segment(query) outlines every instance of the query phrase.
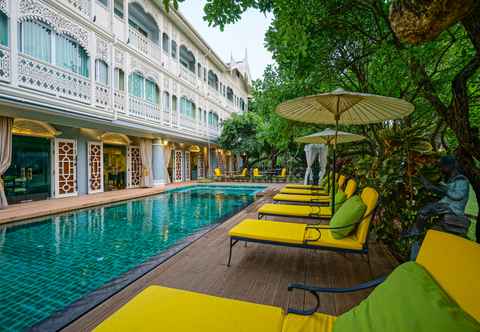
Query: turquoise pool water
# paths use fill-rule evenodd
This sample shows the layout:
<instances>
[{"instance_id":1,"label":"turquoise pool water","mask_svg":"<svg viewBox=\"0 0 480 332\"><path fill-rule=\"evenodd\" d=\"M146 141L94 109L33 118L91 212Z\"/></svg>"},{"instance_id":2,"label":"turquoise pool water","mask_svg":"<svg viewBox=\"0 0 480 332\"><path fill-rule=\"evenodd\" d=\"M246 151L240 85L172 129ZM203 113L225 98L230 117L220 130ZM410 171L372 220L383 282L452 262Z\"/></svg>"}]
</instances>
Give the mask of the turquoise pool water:
<instances>
[{"instance_id":1,"label":"turquoise pool water","mask_svg":"<svg viewBox=\"0 0 480 332\"><path fill-rule=\"evenodd\" d=\"M146 198L47 217L36 223L0 228L0 331L17 331L24 330L60 313L89 294L115 280L121 279L142 265L196 234L213 226L243 208L254 200L254 194L264 188L253 187L194 186Z\"/></svg>"}]
</instances>

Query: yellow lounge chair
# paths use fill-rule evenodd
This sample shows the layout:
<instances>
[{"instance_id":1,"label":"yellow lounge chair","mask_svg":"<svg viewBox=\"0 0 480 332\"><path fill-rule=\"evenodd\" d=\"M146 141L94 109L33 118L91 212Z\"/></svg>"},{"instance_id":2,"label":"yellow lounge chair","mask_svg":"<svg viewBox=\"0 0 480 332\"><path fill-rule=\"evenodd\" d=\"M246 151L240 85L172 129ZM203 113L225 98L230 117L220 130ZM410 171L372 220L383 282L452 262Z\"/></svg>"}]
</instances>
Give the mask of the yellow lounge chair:
<instances>
[{"instance_id":1,"label":"yellow lounge chair","mask_svg":"<svg viewBox=\"0 0 480 332\"><path fill-rule=\"evenodd\" d=\"M288 290L301 289L315 295L315 307L308 310L289 309L287 314L279 307L223 298L187 291L155 286L151 286L144 290L97 327L94 332L159 331L192 332L314 332L332 332L337 317L318 312L320 293L350 293L374 287L380 284L385 278L379 278L350 288L318 288L299 284L289 285ZM477 302L480 297L480 284L476 281L480 273L480 245L456 236L436 231L429 231L422 245L416 262L425 268L452 300L458 304L460 308L476 320L480 322L480 307ZM394 310L387 306L384 310Z\"/></svg>"},{"instance_id":2,"label":"yellow lounge chair","mask_svg":"<svg viewBox=\"0 0 480 332\"><path fill-rule=\"evenodd\" d=\"M229 256L227 266L230 266L232 251L233 247L240 241L262 243L274 245L313 249L332 250L341 252L365 254L368 260L368 244L367 239L370 227L371 221L375 212L378 201L378 192L374 189L370 187L365 187L361 194L361 199L367 207L363 217L358 223L355 231L350 235L341 239L335 239L330 232L331 227L328 225L311 225L303 223L294 223L252 219L246 219L235 226L229 231L230 243ZM352 227L352 224L337 228L345 228Z\"/></svg>"},{"instance_id":3,"label":"yellow lounge chair","mask_svg":"<svg viewBox=\"0 0 480 332\"><path fill-rule=\"evenodd\" d=\"M248 180L248 170L247 168L243 168L240 174L232 176L232 180Z\"/></svg>"},{"instance_id":4,"label":"yellow lounge chair","mask_svg":"<svg viewBox=\"0 0 480 332\"><path fill-rule=\"evenodd\" d=\"M221 169L217 167L217 168L214 169L214 176L215 180L221 180L219 181L223 180L223 176L222 171Z\"/></svg>"},{"instance_id":5,"label":"yellow lounge chair","mask_svg":"<svg viewBox=\"0 0 480 332\"><path fill-rule=\"evenodd\" d=\"M322 189L302 189L285 187L280 190L280 194L299 195L321 196L326 196L331 195L329 194L331 193L326 190ZM347 179L344 175L340 175L339 179L338 180L338 188L342 189L344 186Z\"/></svg>"},{"instance_id":6,"label":"yellow lounge chair","mask_svg":"<svg viewBox=\"0 0 480 332\"><path fill-rule=\"evenodd\" d=\"M274 179L277 181L286 181L287 179L287 170L286 168L282 168L279 175L278 175L273 176L273 180Z\"/></svg>"},{"instance_id":7,"label":"yellow lounge chair","mask_svg":"<svg viewBox=\"0 0 480 332\"><path fill-rule=\"evenodd\" d=\"M332 210L330 206L311 206L307 205L275 204L270 203L262 205L258 211L258 218L261 219L266 215L273 216L298 217L302 218L323 219L327 218L331 218L332 214ZM357 182L351 178L347 183L345 190L345 194L347 199L351 198L355 193L357 189Z\"/></svg>"}]
</instances>

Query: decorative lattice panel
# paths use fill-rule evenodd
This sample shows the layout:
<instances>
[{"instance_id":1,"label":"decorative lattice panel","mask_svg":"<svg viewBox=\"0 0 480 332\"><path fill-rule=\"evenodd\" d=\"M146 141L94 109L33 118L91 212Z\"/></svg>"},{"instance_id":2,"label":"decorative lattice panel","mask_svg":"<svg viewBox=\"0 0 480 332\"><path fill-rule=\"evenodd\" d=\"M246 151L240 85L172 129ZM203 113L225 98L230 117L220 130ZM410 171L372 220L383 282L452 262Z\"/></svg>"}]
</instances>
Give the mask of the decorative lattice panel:
<instances>
[{"instance_id":1,"label":"decorative lattice panel","mask_svg":"<svg viewBox=\"0 0 480 332\"><path fill-rule=\"evenodd\" d=\"M190 181L191 179L191 168L190 153L189 151L185 151L184 153L185 159L184 173L185 171L184 177L185 181Z\"/></svg>"},{"instance_id":2,"label":"decorative lattice panel","mask_svg":"<svg viewBox=\"0 0 480 332\"><path fill-rule=\"evenodd\" d=\"M129 188L133 188L141 186L142 170L142 165L140 153L140 148L136 146L128 146L128 176L129 182L128 184Z\"/></svg>"},{"instance_id":3,"label":"decorative lattice panel","mask_svg":"<svg viewBox=\"0 0 480 332\"><path fill-rule=\"evenodd\" d=\"M174 153L174 182L181 182L183 179L183 151L179 150L175 150Z\"/></svg>"},{"instance_id":4,"label":"decorative lattice panel","mask_svg":"<svg viewBox=\"0 0 480 332\"><path fill-rule=\"evenodd\" d=\"M56 139L55 142L55 190L56 197L62 197L77 195L76 172L76 141L67 139Z\"/></svg>"},{"instance_id":5,"label":"decorative lattice panel","mask_svg":"<svg viewBox=\"0 0 480 332\"><path fill-rule=\"evenodd\" d=\"M204 178L205 176L205 169L203 153L200 153L197 158L197 170L198 178Z\"/></svg>"},{"instance_id":6,"label":"decorative lattice panel","mask_svg":"<svg viewBox=\"0 0 480 332\"><path fill-rule=\"evenodd\" d=\"M103 192L103 146L101 142L89 142L88 145L88 192L90 193Z\"/></svg>"}]
</instances>

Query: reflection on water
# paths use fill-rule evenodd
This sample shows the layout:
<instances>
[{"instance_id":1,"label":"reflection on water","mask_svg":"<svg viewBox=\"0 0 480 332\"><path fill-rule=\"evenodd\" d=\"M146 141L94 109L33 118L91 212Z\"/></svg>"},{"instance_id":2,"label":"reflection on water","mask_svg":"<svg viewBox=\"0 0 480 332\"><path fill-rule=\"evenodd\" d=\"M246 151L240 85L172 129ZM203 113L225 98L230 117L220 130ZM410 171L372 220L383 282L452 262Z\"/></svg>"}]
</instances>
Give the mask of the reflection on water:
<instances>
[{"instance_id":1,"label":"reflection on water","mask_svg":"<svg viewBox=\"0 0 480 332\"><path fill-rule=\"evenodd\" d=\"M218 222L223 218L253 201L253 194L258 189L232 189L217 187L195 187L189 189L103 207L94 208L48 218L38 223L7 228L0 228L0 317L0 327L10 331L22 330L40 321L133 268L166 250L185 238L206 227Z\"/></svg>"}]
</instances>

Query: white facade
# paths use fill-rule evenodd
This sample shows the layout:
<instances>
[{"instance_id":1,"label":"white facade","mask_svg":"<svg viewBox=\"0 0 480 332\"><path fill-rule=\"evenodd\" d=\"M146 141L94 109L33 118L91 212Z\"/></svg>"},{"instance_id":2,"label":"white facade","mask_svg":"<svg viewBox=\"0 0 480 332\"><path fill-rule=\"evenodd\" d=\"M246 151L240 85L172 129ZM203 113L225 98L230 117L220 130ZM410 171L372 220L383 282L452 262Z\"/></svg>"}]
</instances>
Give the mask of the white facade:
<instances>
[{"instance_id":1,"label":"white facade","mask_svg":"<svg viewBox=\"0 0 480 332\"><path fill-rule=\"evenodd\" d=\"M163 154L182 149L186 151L193 145L202 149L202 161L208 159L206 149L220 134L222 120L230 117L233 113L246 111L250 86L250 78L247 56L241 61L223 62L181 14L172 9L167 13L159 0L0 0L0 116L4 116L41 122L43 126L60 126L95 132L95 136L84 141L75 140L75 151L88 150L97 143L102 143L101 137L114 133L130 137L152 140L153 144L171 145ZM91 168L86 172L73 171L76 178L82 179L83 173L90 178ZM94 188L88 188L88 193L104 190L102 183ZM205 165L198 166L204 173ZM185 165L190 166L190 160Z\"/></svg>"}]
</instances>

